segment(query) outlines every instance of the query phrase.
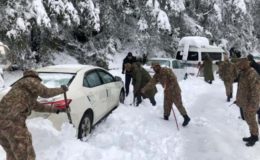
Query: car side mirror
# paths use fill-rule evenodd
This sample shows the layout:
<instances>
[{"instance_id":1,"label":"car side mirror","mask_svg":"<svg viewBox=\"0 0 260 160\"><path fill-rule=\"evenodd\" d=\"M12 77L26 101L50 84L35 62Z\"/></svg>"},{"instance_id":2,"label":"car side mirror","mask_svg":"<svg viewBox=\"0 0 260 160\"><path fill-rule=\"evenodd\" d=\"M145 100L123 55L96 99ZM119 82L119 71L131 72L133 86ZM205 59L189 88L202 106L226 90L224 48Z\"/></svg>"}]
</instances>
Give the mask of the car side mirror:
<instances>
[{"instance_id":1,"label":"car side mirror","mask_svg":"<svg viewBox=\"0 0 260 160\"><path fill-rule=\"evenodd\" d=\"M121 77L115 76L115 81L122 81Z\"/></svg>"}]
</instances>

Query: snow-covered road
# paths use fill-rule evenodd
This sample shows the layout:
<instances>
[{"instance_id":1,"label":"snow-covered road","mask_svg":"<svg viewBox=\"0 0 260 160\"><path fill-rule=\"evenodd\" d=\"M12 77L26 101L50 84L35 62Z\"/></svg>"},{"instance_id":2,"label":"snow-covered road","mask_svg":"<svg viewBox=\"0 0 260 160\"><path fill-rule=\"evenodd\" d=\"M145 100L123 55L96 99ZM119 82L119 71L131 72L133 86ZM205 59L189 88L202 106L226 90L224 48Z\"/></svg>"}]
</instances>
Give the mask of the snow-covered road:
<instances>
[{"instance_id":1,"label":"snow-covered road","mask_svg":"<svg viewBox=\"0 0 260 160\"><path fill-rule=\"evenodd\" d=\"M37 156L37 160L84 160L88 159L93 160L256 160L260 159L260 146L259 142L253 147L247 148L242 140L242 136L249 136L247 124L239 118L239 109L233 104L230 108L226 100L223 83L218 79L214 81L212 85L205 83L202 78L191 77L187 80L180 82L184 104L191 118L191 122L187 127L183 128L181 124L183 120L176 108L174 108L178 121L180 131L177 130L174 119L172 115L168 121L163 120L163 91L160 85L156 85L159 91L156 95L157 106L153 107L147 99L138 107L130 106L132 99L132 95L130 94L124 105L120 105L114 112L95 128L90 138L87 142L81 142L74 137L76 130L66 123L60 131L55 130L49 120L37 119L27 120L27 125L32 133L33 141ZM5 160L5 154L3 150L0 150L0 160ZM110 71L114 74L122 77L120 71Z\"/></svg>"}]
</instances>

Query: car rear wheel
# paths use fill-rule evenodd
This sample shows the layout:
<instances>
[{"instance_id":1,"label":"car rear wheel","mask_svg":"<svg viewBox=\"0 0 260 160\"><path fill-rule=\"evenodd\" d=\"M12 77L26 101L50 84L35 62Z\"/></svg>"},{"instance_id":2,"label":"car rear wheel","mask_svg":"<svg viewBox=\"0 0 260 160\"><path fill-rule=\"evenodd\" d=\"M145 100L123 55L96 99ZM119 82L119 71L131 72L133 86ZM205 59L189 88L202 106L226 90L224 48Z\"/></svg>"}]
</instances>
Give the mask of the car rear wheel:
<instances>
[{"instance_id":1,"label":"car rear wheel","mask_svg":"<svg viewBox=\"0 0 260 160\"><path fill-rule=\"evenodd\" d=\"M120 103L124 104L125 96L125 94L123 90L120 92L119 99Z\"/></svg>"},{"instance_id":2,"label":"car rear wheel","mask_svg":"<svg viewBox=\"0 0 260 160\"><path fill-rule=\"evenodd\" d=\"M90 135L92 127L92 115L89 113L85 113L83 116L79 125L78 134L78 138L83 141L86 141L88 136Z\"/></svg>"}]
</instances>

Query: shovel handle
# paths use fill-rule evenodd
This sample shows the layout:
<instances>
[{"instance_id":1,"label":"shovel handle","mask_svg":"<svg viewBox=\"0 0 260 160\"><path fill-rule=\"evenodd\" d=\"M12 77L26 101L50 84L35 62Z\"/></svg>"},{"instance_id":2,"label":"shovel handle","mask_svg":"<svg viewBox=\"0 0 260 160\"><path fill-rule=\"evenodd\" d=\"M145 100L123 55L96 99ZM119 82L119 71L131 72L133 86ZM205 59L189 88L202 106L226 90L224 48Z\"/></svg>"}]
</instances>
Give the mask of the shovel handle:
<instances>
[{"instance_id":1,"label":"shovel handle","mask_svg":"<svg viewBox=\"0 0 260 160\"><path fill-rule=\"evenodd\" d=\"M72 122L72 120L70 112L70 108L67 101L67 95L65 91L64 93L64 97L66 109L66 113L70 124L74 124Z\"/></svg>"}]
</instances>

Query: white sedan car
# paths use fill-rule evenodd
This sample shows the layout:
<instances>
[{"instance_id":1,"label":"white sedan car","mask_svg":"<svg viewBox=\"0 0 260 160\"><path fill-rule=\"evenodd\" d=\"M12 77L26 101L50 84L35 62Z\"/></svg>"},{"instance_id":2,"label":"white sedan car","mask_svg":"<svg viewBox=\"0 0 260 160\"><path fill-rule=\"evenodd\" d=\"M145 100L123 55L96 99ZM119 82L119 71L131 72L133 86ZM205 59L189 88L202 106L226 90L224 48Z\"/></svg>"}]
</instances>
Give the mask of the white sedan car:
<instances>
[{"instance_id":1,"label":"white sedan car","mask_svg":"<svg viewBox=\"0 0 260 160\"><path fill-rule=\"evenodd\" d=\"M182 63L181 62L181 61L175 59L169 58L151 58L149 59L148 60L144 66L144 67L152 76L154 73L154 72L152 68L151 69L151 64L154 63L158 63L163 67L167 67L172 69L176 76L178 80L182 80L188 78L186 77L185 76L186 71Z\"/></svg>"},{"instance_id":2,"label":"white sedan car","mask_svg":"<svg viewBox=\"0 0 260 160\"><path fill-rule=\"evenodd\" d=\"M67 93L67 101L70 107L70 112L72 119L73 124L76 128L78 132L78 138L84 140L91 131L92 127L106 116L114 109L119 105L119 102L123 103L124 99L124 86L122 81L120 77L114 76L105 70L101 68L93 66L87 65L57 65L55 66L50 66L41 68L36 71L38 72L43 84L50 88L59 87L62 85L67 85L69 89ZM64 122L69 122L68 117L66 113L60 113L59 115L51 113L45 113L33 112L30 118L39 116L50 119L58 130ZM52 104L60 108L65 108L65 104L64 95L59 95L52 98L47 99L39 98L39 102L44 103ZM11 88L4 90L6 91L1 92L0 98Z\"/></svg>"}]
</instances>

